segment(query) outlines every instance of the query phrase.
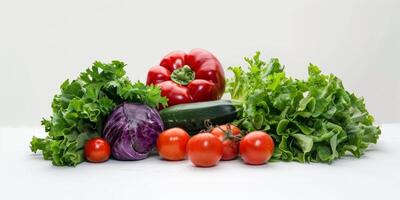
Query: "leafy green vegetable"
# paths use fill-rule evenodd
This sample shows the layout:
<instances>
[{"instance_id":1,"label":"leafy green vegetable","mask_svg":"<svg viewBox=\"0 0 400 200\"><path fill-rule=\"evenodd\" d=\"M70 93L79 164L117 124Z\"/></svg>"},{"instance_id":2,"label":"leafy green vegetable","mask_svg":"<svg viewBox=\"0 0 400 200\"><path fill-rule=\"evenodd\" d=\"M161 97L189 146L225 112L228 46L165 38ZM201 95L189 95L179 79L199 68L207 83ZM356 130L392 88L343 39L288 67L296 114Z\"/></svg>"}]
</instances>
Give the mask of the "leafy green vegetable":
<instances>
[{"instance_id":1,"label":"leafy green vegetable","mask_svg":"<svg viewBox=\"0 0 400 200\"><path fill-rule=\"evenodd\" d=\"M72 81L66 80L61 86L61 93L54 96L52 104L52 109L53 113L50 119L43 119L42 124L49 135L45 138L41 138L33 137L31 143L31 149L34 153L41 149L45 160L51 160L54 165L61 166L65 165L74 166L80 163L84 160L83 149L85 143L88 139L100 136L103 128L103 123L110 112L119 104L123 102L130 102L143 103L153 107L160 105L166 106L167 102L166 98L161 96L161 91L159 87L153 86L147 86L141 82L131 83L125 75L124 67L125 63L118 61L113 61L109 64L96 62L76 79Z\"/></svg>"},{"instance_id":2,"label":"leafy green vegetable","mask_svg":"<svg viewBox=\"0 0 400 200\"><path fill-rule=\"evenodd\" d=\"M272 59L268 62L260 60L260 55L258 51L253 58L244 58L249 66L246 73L241 66L228 68L235 74L233 78L228 80L228 86L227 90L231 95L232 99L243 101L243 111L236 123L247 131L264 130L270 133L276 142L276 146L273 158L286 161L313 162L330 162L350 152L356 157L360 157L370 143L376 143L381 132L379 128L373 125L373 118L366 109L363 99L359 98L345 90L340 79L332 75L323 75L317 66L310 64L308 68L309 76L308 80L297 80L286 76L284 70L278 59Z\"/></svg>"}]
</instances>

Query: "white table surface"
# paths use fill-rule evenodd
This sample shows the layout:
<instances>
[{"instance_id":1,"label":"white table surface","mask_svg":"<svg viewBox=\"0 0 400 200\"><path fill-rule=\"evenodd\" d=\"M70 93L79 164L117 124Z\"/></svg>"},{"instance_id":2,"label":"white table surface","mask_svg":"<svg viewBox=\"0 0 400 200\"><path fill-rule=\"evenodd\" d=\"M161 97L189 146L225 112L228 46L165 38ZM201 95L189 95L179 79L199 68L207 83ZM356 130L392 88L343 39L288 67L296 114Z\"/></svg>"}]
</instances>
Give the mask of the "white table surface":
<instances>
[{"instance_id":1,"label":"white table surface","mask_svg":"<svg viewBox=\"0 0 400 200\"><path fill-rule=\"evenodd\" d=\"M349 156L330 164L307 164L278 162L259 166L251 166L243 164L240 160L221 162L218 166L211 168L195 168L187 161L171 162L160 160L157 155L141 161L125 162L111 160L105 163L99 164L84 163L74 167L55 167L48 161L44 161L41 156L31 153L29 149L29 141L33 135L44 135L42 128L0 128L0 199L4 200L13 199L45 200L50 199L65 200L84 199L114 199L118 200L127 199L131 200L154 199L191 199L266 199L308 199L336 199L400 199L400 124L387 124L382 126L382 135L377 145L373 145L360 160Z\"/></svg>"}]
</instances>

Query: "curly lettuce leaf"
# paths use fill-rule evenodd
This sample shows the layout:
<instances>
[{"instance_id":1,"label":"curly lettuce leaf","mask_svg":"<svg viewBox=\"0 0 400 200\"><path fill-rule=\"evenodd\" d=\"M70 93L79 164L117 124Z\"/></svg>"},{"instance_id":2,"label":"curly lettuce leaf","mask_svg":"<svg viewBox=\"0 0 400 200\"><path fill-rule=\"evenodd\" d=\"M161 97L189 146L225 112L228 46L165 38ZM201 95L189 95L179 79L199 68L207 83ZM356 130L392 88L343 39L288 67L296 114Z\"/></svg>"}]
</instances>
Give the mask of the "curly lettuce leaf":
<instances>
[{"instance_id":1,"label":"curly lettuce leaf","mask_svg":"<svg viewBox=\"0 0 400 200\"><path fill-rule=\"evenodd\" d=\"M349 92L344 88L341 80L333 75L324 75L317 66L310 64L308 68L309 76L308 80L299 80L288 77L278 59L272 59L268 62L260 60L260 54L258 51L253 58L244 58L248 65L247 72L240 66L228 68L234 73L234 77L228 80L228 86L227 90L231 95L232 99L243 101L243 109L236 123L248 131L265 130L274 138L276 146L273 158L277 160L305 162L330 162L350 152L356 157L360 157L371 143L376 143L381 132L379 127L373 125L373 118L366 109L364 100Z\"/></svg>"},{"instance_id":2,"label":"curly lettuce leaf","mask_svg":"<svg viewBox=\"0 0 400 200\"><path fill-rule=\"evenodd\" d=\"M87 140L91 138L99 137L103 128L103 123L111 111L118 105L123 102L128 102L143 103L155 108L161 105L166 106L167 102L166 98L161 96L161 91L159 87L153 86L147 86L141 82L131 83L127 77L124 68L126 66L123 62L117 61L108 64L99 62L94 62L92 67L81 73L77 79L71 81L67 80L62 83L60 87L61 92L53 97L52 107L53 115L48 119L43 119L42 124L49 136L42 138L32 137L31 148L32 152L42 151L44 159L51 160L54 165L61 166L75 166L84 160L83 149Z\"/></svg>"}]
</instances>

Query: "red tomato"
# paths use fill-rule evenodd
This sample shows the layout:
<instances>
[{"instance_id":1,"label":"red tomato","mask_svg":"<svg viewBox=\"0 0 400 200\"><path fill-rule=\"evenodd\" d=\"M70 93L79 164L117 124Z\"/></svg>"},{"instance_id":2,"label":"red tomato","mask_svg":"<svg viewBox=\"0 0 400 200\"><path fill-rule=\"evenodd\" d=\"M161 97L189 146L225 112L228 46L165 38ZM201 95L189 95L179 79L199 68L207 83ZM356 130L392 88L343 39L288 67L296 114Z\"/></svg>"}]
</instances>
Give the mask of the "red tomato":
<instances>
[{"instance_id":1,"label":"red tomato","mask_svg":"<svg viewBox=\"0 0 400 200\"><path fill-rule=\"evenodd\" d=\"M241 140L239 148L240 154L245 163L250 164L257 165L264 164L270 159L273 154L274 148L274 143L272 138L266 132L260 131L255 131L248 134Z\"/></svg>"},{"instance_id":2,"label":"red tomato","mask_svg":"<svg viewBox=\"0 0 400 200\"><path fill-rule=\"evenodd\" d=\"M111 152L109 143L104 139L100 138L93 138L95 139L91 139L86 142L84 150L85 156L88 161L96 163L103 162L109 159L110 155Z\"/></svg>"},{"instance_id":3,"label":"red tomato","mask_svg":"<svg viewBox=\"0 0 400 200\"><path fill-rule=\"evenodd\" d=\"M159 135L157 141L157 148L160 156L165 159L168 160L182 160L185 158L186 152L186 145L190 137L188 133L184 130L180 128L173 128L166 130Z\"/></svg>"},{"instance_id":4,"label":"red tomato","mask_svg":"<svg viewBox=\"0 0 400 200\"><path fill-rule=\"evenodd\" d=\"M223 149L222 142L216 137L210 133L199 133L191 138L188 142L187 147L188 156L191 161L195 166L202 167L209 167L213 166L217 164L221 158L223 153Z\"/></svg>"},{"instance_id":5,"label":"red tomato","mask_svg":"<svg viewBox=\"0 0 400 200\"><path fill-rule=\"evenodd\" d=\"M241 132L239 128L233 125L227 124L228 125L223 125L216 127L212 129L211 134L212 134L221 140L223 144L223 155L221 159L222 160L230 160L235 159L238 155L238 141L233 137L238 136L239 136Z\"/></svg>"}]
</instances>

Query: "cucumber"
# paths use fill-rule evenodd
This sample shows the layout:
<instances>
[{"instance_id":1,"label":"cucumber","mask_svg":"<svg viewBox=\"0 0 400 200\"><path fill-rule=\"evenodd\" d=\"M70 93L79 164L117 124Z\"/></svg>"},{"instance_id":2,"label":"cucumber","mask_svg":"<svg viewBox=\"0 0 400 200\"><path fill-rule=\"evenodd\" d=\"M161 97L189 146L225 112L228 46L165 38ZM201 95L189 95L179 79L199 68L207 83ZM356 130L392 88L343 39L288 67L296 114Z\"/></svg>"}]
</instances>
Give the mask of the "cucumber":
<instances>
[{"instance_id":1,"label":"cucumber","mask_svg":"<svg viewBox=\"0 0 400 200\"><path fill-rule=\"evenodd\" d=\"M160 115L164 123L166 129L170 128L177 127L181 128L192 134L207 129L209 125L219 125L228 123L234 121L237 117L238 112L241 110L236 107L241 104L235 103L229 100L218 100L214 101L202 102L182 104L169 107L164 109L160 111Z\"/></svg>"}]
</instances>

